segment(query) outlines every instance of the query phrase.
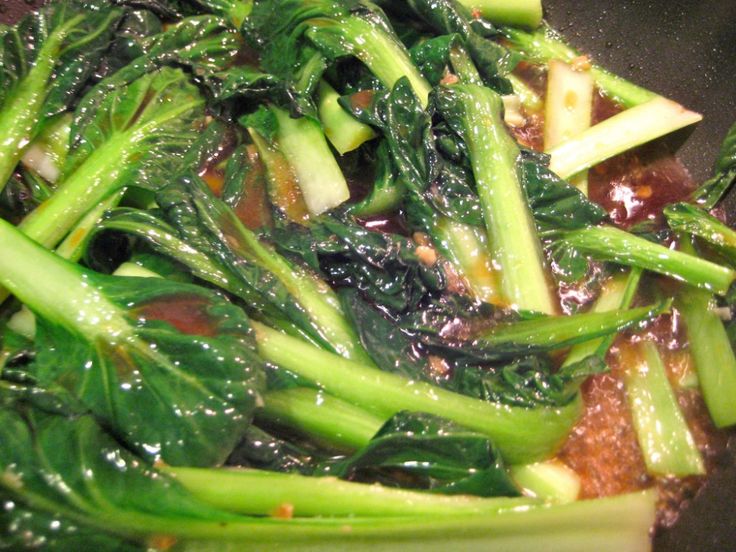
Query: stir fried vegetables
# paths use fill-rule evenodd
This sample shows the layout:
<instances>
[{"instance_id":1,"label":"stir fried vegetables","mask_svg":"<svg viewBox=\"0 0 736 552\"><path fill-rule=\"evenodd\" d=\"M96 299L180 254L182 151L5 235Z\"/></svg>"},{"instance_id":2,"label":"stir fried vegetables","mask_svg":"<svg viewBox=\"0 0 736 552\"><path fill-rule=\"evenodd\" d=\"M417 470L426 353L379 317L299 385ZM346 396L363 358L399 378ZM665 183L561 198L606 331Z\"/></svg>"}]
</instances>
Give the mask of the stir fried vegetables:
<instances>
[{"instance_id":1,"label":"stir fried vegetables","mask_svg":"<svg viewBox=\"0 0 736 552\"><path fill-rule=\"evenodd\" d=\"M1 547L117 550L362 549L565 550L647 550L656 513L656 478L704 477L709 468L703 429L682 406L685 388L705 404L716 427L736 425L733 284L736 277L736 234L717 210L735 179L736 126L726 139L712 178L673 201L646 225L620 225L594 198L592 173L608 160L699 121L702 116L606 71L568 46L544 21L539 0L496 2L453 0L165 0L149 1L56 0L0 33L0 325L0 445ZM570 460L568 443L590 411L588 390L613 377L641 461L640 486L620 493L589 493L585 474ZM656 340L657 328L681 317L689 344L666 347ZM594 96L612 106L610 116L594 125ZM685 375L673 372L672 348L691 361ZM528 140L529 124L544 141ZM546 92L530 73L547 78Z\"/></svg>"}]
</instances>

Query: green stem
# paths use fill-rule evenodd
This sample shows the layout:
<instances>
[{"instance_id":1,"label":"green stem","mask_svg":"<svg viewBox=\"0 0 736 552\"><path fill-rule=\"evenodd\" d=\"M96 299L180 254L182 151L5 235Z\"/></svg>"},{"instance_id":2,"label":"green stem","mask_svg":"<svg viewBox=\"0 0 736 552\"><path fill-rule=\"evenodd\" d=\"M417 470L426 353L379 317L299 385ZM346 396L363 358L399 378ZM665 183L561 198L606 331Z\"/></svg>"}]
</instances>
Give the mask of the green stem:
<instances>
[{"instance_id":1,"label":"green stem","mask_svg":"<svg viewBox=\"0 0 736 552\"><path fill-rule=\"evenodd\" d=\"M572 502L578 499L581 486L580 478L574 471L557 460L553 460L545 462L510 467L511 476L523 491L525 495L560 504Z\"/></svg>"},{"instance_id":2,"label":"green stem","mask_svg":"<svg viewBox=\"0 0 736 552\"><path fill-rule=\"evenodd\" d=\"M543 12L541 0L459 0L459 3L479 14L486 19L498 24L517 26L531 28L535 28L539 26L542 20Z\"/></svg>"},{"instance_id":3,"label":"green stem","mask_svg":"<svg viewBox=\"0 0 736 552\"><path fill-rule=\"evenodd\" d=\"M501 287L504 299L516 308L550 314L557 313L557 305L552 296L545 271L540 243L524 191L519 180L516 164L519 151L515 141L508 135L503 120L503 102L499 95L485 87L463 84L440 89L437 108L462 136L468 147L477 190L482 207L492 255L500 270Z\"/></svg>"},{"instance_id":4,"label":"green stem","mask_svg":"<svg viewBox=\"0 0 736 552\"><path fill-rule=\"evenodd\" d=\"M385 419L403 410L420 411L442 416L492 438L507 460L516 463L527 463L551 456L564 439L579 416L581 405L579 398L564 407L530 409L480 401L442 389L430 384L414 381L349 360L311 346L296 338L291 337L254 322L260 355L267 360L317 384L328 393Z\"/></svg>"},{"instance_id":5,"label":"green stem","mask_svg":"<svg viewBox=\"0 0 736 552\"><path fill-rule=\"evenodd\" d=\"M628 353L624 356L626 368L624 379L626 387L626 393L640 447L649 473L654 475L681 477L692 475L701 475L706 472L703 460L685 421L667 377L664 365L655 344L651 342L640 342L631 346L632 359Z\"/></svg>"},{"instance_id":6,"label":"green stem","mask_svg":"<svg viewBox=\"0 0 736 552\"><path fill-rule=\"evenodd\" d=\"M460 550L467 552L619 552L645 552L652 548L649 533L654 522L656 493L649 491L562 505L519 508L495 514L482 514L463 516L442 515L419 518L347 518L303 520L285 520L253 519L248 522L223 524L202 522L178 524L179 532L189 533L181 536L191 539L176 548L185 552L221 552L282 550L330 552L340 550L383 552L398 550L413 552ZM170 530L167 534L178 534Z\"/></svg>"},{"instance_id":7,"label":"green stem","mask_svg":"<svg viewBox=\"0 0 736 552\"><path fill-rule=\"evenodd\" d=\"M140 153L140 142L146 139L148 133L159 125L197 107L202 104L203 100L194 100L166 110L161 120L154 119L142 126L135 126L128 131L116 134L92 152L82 165L60 184L53 196L39 206L20 223L19 228L29 237L48 248L53 248L59 243L84 214L104 200L123 185L123 178L134 156Z\"/></svg>"},{"instance_id":8,"label":"green stem","mask_svg":"<svg viewBox=\"0 0 736 552\"><path fill-rule=\"evenodd\" d=\"M587 228L566 233L563 239L571 246L600 260L636 267L662 274L712 292L719 294L725 294L736 277L735 271L695 256L671 249L636 236L616 228L603 226Z\"/></svg>"},{"instance_id":9,"label":"green stem","mask_svg":"<svg viewBox=\"0 0 736 552\"><path fill-rule=\"evenodd\" d=\"M293 515L300 517L328 517L341 516L380 517L395 516L399 517L428 515L457 516L472 514L482 514L491 515L534 503L530 498L481 498L460 495L450 496L342 481L333 477L315 477L248 469L167 468L163 470L172 475L197 498L220 509L249 515L272 515L285 505L293 509Z\"/></svg>"},{"instance_id":10,"label":"green stem","mask_svg":"<svg viewBox=\"0 0 736 552\"><path fill-rule=\"evenodd\" d=\"M0 131L2 135L0 142L0 190L3 189L38 129L38 124L46 97L48 83L52 76L55 65L63 44L68 34L85 16L80 14L66 22L51 34L41 47L32 68L11 93L0 113Z\"/></svg>"},{"instance_id":11,"label":"green stem","mask_svg":"<svg viewBox=\"0 0 736 552\"><path fill-rule=\"evenodd\" d=\"M292 388L287 390L269 391L264 397L264 407L256 415L271 422L287 426L316 439L317 441L338 449L352 451L364 446L382 426L385 420L369 413L346 402L331 396L320 390L309 388Z\"/></svg>"},{"instance_id":12,"label":"green stem","mask_svg":"<svg viewBox=\"0 0 736 552\"><path fill-rule=\"evenodd\" d=\"M82 332L89 337L106 335L115 341L126 338L131 328L117 307L99 294L98 290L90 286L79 267L47 250L21 233L18 229L5 221L0 220L0 249L14 254L0 256L0 284L33 310L49 320L59 323L76 332Z\"/></svg>"},{"instance_id":13,"label":"green stem","mask_svg":"<svg viewBox=\"0 0 736 552\"><path fill-rule=\"evenodd\" d=\"M647 102L621 112L601 122L550 150L550 168L562 178L566 179L594 166L618 154L703 120L702 115L685 109L679 104L661 97L657 97Z\"/></svg>"},{"instance_id":14,"label":"green stem","mask_svg":"<svg viewBox=\"0 0 736 552\"><path fill-rule=\"evenodd\" d=\"M591 312L558 317L546 317L505 324L500 324L473 342L491 350L509 347L519 348L519 353L559 349L574 344L613 334L633 325L656 317L669 309L670 303L666 302L658 305L639 307L634 309L603 312Z\"/></svg>"},{"instance_id":15,"label":"green stem","mask_svg":"<svg viewBox=\"0 0 736 552\"><path fill-rule=\"evenodd\" d=\"M342 155L356 149L376 136L374 130L369 126L359 121L344 109L338 102L340 95L325 80L319 82L318 93L318 102L319 116L326 136L335 149Z\"/></svg>"},{"instance_id":16,"label":"green stem","mask_svg":"<svg viewBox=\"0 0 736 552\"><path fill-rule=\"evenodd\" d=\"M736 357L727 332L722 320L715 311L717 305L709 292L685 286L677 297L676 306L683 316L690 349L703 397L712 419L717 427L726 427L736 424ZM681 240L683 251L695 251L688 240Z\"/></svg>"},{"instance_id":17,"label":"green stem","mask_svg":"<svg viewBox=\"0 0 736 552\"><path fill-rule=\"evenodd\" d=\"M279 150L284 154L296 176L299 187L310 214L315 216L338 206L350 198L350 193L345 179L326 141L325 136L317 122L307 117L293 118L285 111L275 107L270 107L278 122L278 129L276 136Z\"/></svg>"}]
</instances>

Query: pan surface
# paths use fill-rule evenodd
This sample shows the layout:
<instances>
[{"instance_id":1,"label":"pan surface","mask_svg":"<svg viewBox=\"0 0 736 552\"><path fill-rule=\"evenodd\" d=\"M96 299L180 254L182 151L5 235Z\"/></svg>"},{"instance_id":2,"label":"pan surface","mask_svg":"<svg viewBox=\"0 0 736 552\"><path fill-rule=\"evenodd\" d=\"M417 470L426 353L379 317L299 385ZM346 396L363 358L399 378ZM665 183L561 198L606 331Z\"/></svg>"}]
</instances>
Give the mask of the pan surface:
<instances>
[{"instance_id":1,"label":"pan surface","mask_svg":"<svg viewBox=\"0 0 736 552\"><path fill-rule=\"evenodd\" d=\"M720 144L728 128L736 119L736 0L608 0L583 3L578 0L543 0L548 20L582 51L593 55L600 64L638 83L703 114L705 118L678 153L697 181L708 177ZM655 552L724 552L736 550L736 520L733 513L736 500L736 437L732 437L729 449L723 457L722 464L705 487L686 509L673 529L660 532L655 540ZM37 0L0 0L0 22L9 23L42 4ZM736 194L730 195L731 216L736 219Z\"/></svg>"}]
</instances>

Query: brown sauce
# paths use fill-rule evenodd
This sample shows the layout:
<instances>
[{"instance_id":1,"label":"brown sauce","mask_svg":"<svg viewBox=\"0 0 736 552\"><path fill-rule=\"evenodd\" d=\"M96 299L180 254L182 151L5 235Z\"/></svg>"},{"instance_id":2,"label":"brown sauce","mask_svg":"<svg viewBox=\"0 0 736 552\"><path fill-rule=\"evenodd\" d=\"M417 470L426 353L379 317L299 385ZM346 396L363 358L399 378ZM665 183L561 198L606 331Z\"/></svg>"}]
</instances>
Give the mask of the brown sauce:
<instances>
[{"instance_id":1,"label":"brown sauce","mask_svg":"<svg viewBox=\"0 0 736 552\"><path fill-rule=\"evenodd\" d=\"M246 174L240 196L232 207L237 217L249 229L254 230L272 225L272 216L268 196L268 187L266 170L264 165L261 161L255 146L248 146L248 157L250 164L250 168Z\"/></svg>"},{"instance_id":2,"label":"brown sauce","mask_svg":"<svg viewBox=\"0 0 736 552\"><path fill-rule=\"evenodd\" d=\"M204 297L192 294L181 293L158 298L153 301L137 306L133 311L133 316L148 320L153 320L166 322L184 334L211 337L218 334L218 320L212 317L207 311L209 304L208 300Z\"/></svg>"},{"instance_id":3,"label":"brown sauce","mask_svg":"<svg viewBox=\"0 0 736 552\"><path fill-rule=\"evenodd\" d=\"M682 385L692 368L685 335L679 323L678 312L662 316L637 333L620 336L606 358L611 372L593 376L582 387L584 412L559 454L559 458L579 475L581 482L581 498L596 498L656 487L659 494L657 527L668 527L674 524L680 512L695 495L705 482L705 476L674 478L653 477L648 474L633 425L623 382L627 349L634 341L647 340L657 343L678 401L694 440L704 458L708 474L717 467L719 458L726 447L727 435L714 427L699 390ZM614 224L627 227L646 221L662 224L662 208L671 202L686 201L696 184L686 169L662 141L656 141L610 159L589 170L589 198L606 209ZM542 152L544 121L543 113L528 114L526 125L509 130L522 145ZM649 277L643 279L637 303L652 303L655 289L673 296L679 285L667 279ZM547 77L538 68L522 64L515 73L543 98ZM622 108L598 93L594 97L592 124L596 124L620 112ZM558 289L562 301L583 306L591 300L589 286L569 288Z\"/></svg>"}]
</instances>

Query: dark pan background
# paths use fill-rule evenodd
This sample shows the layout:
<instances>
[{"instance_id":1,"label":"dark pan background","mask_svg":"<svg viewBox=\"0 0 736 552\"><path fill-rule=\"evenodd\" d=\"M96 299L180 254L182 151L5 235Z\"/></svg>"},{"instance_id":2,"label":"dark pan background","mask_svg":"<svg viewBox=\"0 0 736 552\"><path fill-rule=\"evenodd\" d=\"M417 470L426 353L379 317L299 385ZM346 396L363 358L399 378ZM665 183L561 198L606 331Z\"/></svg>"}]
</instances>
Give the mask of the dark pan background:
<instances>
[{"instance_id":1,"label":"dark pan background","mask_svg":"<svg viewBox=\"0 0 736 552\"><path fill-rule=\"evenodd\" d=\"M730 125L736 120L736 0L599 0L583 2L579 0L544 0L546 16L577 48L593 55L600 64L642 85L704 114L705 118L678 153L698 181L708 177L720 143ZM657 552L721 552L736 551L736 438L732 438L721 467L710 480L706 487L692 502L675 527L657 536L654 547ZM0 22L9 23L42 3L37 0L0 0Z\"/></svg>"}]
</instances>

